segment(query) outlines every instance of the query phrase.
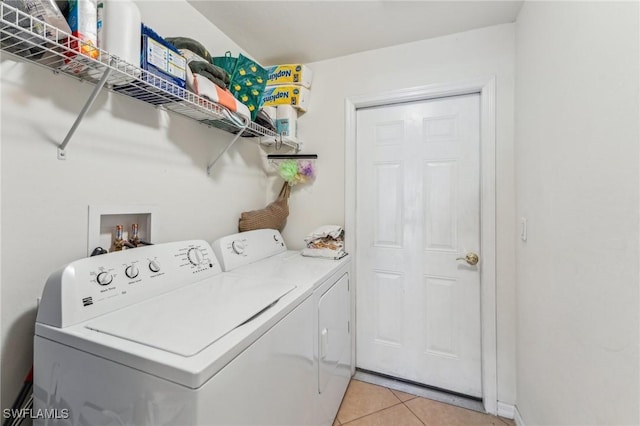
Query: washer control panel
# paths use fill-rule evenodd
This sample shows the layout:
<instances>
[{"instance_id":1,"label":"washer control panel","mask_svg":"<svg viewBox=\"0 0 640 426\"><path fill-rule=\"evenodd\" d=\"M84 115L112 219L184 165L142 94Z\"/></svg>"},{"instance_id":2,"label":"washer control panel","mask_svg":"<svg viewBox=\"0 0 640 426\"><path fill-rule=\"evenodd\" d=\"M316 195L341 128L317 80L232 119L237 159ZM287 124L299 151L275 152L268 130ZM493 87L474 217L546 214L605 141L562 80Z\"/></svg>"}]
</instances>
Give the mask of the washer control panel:
<instances>
[{"instance_id":1,"label":"washer control panel","mask_svg":"<svg viewBox=\"0 0 640 426\"><path fill-rule=\"evenodd\" d=\"M210 245L206 241L198 240L187 241L153 245L120 251L78 260L69 264L49 277L44 290L36 321L58 327L65 327L141 301L221 273L221 268Z\"/></svg>"},{"instance_id":2,"label":"washer control panel","mask_svg":"<svg viewBox=\"0 0 640 426\"><path fill-rule=\"evenodd\" d=\"M238 267L252 263L262 259L267 258L287 250L285 243L279 231L271 229L261 229L225 236L215 241L211 244L215 253L221 264L223 271L230 271Z\"/></svg>"}]
</instances>

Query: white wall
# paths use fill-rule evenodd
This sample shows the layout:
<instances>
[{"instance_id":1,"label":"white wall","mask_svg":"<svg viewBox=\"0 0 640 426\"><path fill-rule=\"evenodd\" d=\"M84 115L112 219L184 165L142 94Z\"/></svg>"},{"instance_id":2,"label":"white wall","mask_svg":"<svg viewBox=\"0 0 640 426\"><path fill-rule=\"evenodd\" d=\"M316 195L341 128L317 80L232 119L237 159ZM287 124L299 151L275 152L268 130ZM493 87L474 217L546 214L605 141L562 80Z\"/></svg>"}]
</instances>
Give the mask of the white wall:
<instances>
[{"instance_id":1,"label":"white wall","mask_svg":"<svg viewBox=\"0 0 640 426\"><path fill-rule=\"evenodd\" d=\"M258 145L250 140L240 140L216 167L211 178L205 173L208 160L222 149L232 136L139 102L103 92L69 144L67 161L56 160L56 144L61 142L93 87L28 64L16 62L6 53L2 57L1 92L2 111L1 120L2 292L1 296L2 328L2 408L10 407L31 364L36 301L49 274L66 262L86 256L87 244L88 205L156 205L157 211L158 235L154 237L155 242L196 238L209 240L237 231L237 220L241 211L264 206L266 182ZM182 35L201 40L215 55L230 49L236 53L240 49L184 1L139 2L143 20L163 36Z\"/></svg>"},{"instance_id":2,"label":"white wall","mask_svg":"<svg viewBox=\"0 0 640 426\"><path fill-rule=\"evenodd\" d=\"M304 151L319 154L317 179L313 184L294 187L290 202L290 216L284 235L290 245L303 246L302 238L317 226L329 223L344 224L344 155L345 151L344 120L344 100L348 97L436 83L452 82L493 75L497 76L497 213L498 233L497 237L498 345L498 392L500 401L515 404L515 333L514 208L513 131L514 25L507 24L338 58L309 64L314 73L314 79L309 110L299 121L299 134L305 144Z\"/></svg>"},{"instance_id":3,"label":"white wall","mask_svg":"<svg viewBox=\"0 0 640 426\"><path fill-rule=\"evenodd\" d=\"M517 21L516 90L516 139L517 213L528 218L528 241L518 243L517 407L526 425L588 425L639 424L639 273L638 223L639 183L639 35L637 2L525 2Z\"/></svg>"}]
</instances>

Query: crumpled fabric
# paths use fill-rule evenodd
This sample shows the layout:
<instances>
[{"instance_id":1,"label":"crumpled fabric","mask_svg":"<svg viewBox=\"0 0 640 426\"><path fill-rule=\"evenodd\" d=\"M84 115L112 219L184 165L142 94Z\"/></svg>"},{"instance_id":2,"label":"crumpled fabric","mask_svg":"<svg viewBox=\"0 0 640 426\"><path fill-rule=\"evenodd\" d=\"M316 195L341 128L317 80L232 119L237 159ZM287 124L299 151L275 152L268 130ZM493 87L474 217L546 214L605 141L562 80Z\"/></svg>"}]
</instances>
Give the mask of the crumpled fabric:
<instances>
[{"instance_id":1,"label":"crumpled fabric","mask_svg":"<svg viewBox=\"0 0 640 426\"><path fill-rule=\"evenodd\" d=\"M316 229L304 239L307 244L308 243L313 240L316 239L328 237L335 239L337 239L344 235L344 230L341 226L337 225L324 225Z\"/></svg>"},{"instance_id":2,"label":"crumpled fabric","mask_svg":"<svg viewBox=\"0 0 640 426\"><path fill-rule=\"evenodd\" d=\"M310 257L323 258L337 260L347 255L347 253L343 250L319 249L314 249L306 248L301 251L301 255L306 257Z\"/></svg>"},{"instance_id":3,"label":"crumpled fabric","mask_svg":"<svg viewBox=\"0 0 640 426\"><path fill-rule=\"evenodd\" d=\"M192 72L203 76L207 78L217 85L224 89L228 87L229 82L230 82L228 74L222 69L212 64L206 62L196 61L189 62L189 66Z\"/></svg>"},{"instance_id":4,"label":"crumpled fabric","mask_svg":"<svg viewBox=\"0 0 640 426\"><path fill-rule=\"evenodd\" d=\"M347 255L344 249L344 230L341 226L335 225L326 225L318 228L312 232L309 236L305 237L306 247L301 253L303 256L335 259L339 259Z\"/></svg>"},{"instance_id":5,"label":"crumpled fabric","mask_svg":"<svg viewBox=\"0 0 640 426\"><path fill-rule=\"evenodd\" d=\"M198 41L190 38L184 37L170 37L164 39L180 50L184 49L188 49L201 57L207 62L212 63L212 57L208 50Z\"/></svg>"}]
</instances>

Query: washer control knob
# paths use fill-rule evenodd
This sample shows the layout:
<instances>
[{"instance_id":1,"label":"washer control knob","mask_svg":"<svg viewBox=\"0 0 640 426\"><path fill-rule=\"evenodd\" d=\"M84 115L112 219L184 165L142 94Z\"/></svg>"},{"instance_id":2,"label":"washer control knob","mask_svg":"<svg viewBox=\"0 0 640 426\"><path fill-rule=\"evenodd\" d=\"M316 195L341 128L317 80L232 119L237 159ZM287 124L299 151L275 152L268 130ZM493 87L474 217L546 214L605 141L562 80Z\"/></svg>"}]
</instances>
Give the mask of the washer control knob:
<instances>
[{"instance_id":1,"label":"washer control knob","mask_svg":"<svg viewBox=\"0 0 640 426\"><path fill-rule=\"evenodd\" d=\"M198 248L190 248L187 254L188 258L189 261L192 265L197 266L203 263L204 258L201 252Z\"/></svg>"},{"instance_id":2,"label":"washer control knob","mask_svg":"<svg viewBox=\"0 0 640 426\"><path fill-rule=\"evenodd\" d=\"M246 246L244 242L239 240L236 240L232 242L232 247L233 251L237 254L242 254L244 251Z\"/></svg>"},{"instance_id":3,"label":"washer control knob","mask_svg":"<svg viewBox=\"0 0 640 426\"><path fill-rule=\"evenodd\" d=\"M159 262L156 260L151 260L149 263L149 269L153 272L155 273L160 271L161 268Z\"/></svg>"},{"instance_id":4,"label":"washer control knob","mask_svg":"<svg viewBox=\"0 0 640 426\"><path fill-rule=\"evenodd\" d=\"M109 285L113 280L113 275L108 272L104 271L102 272L101 272L97 275L96 280L99 285L104 286Z\"/></svg>"},{"instance_id":5,"label":"washer control knob","mask_svg":"<svg viewBox=\"0 0 640 426\"><path fill-rule=\"evenodd\" d=\"M139 270L136 265L132 265L134 264L127 266L125 269L125 274L128 278L132 279L136 278L139 274Z\"/></svg>"}]
</instances>

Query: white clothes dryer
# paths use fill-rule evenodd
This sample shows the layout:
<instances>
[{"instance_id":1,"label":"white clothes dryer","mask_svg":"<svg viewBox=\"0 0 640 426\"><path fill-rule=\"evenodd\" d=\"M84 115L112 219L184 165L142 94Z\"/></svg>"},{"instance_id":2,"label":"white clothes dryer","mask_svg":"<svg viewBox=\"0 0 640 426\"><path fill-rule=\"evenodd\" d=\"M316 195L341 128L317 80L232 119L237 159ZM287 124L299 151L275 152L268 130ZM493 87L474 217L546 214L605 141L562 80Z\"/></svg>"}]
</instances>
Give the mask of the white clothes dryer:
<instances>
[{"instance_id":1,"label":"white clothes dryer","mask_svg":"<svg viewBox=\"0 0 640 426\"><path fill-rule=\"evenodd\" d=\"M312 292L311 302L313 306L313 356L315 381L314 424L323 425L332 425L354 369L354 342L352 330L353 321L352 308L353 304L351 288L351 259L349 255L339 260L304 257L298 251L288 250L280 233L276 230L267 229L246 232L226 236L213 242L212 246L222 266L223 270L249 279L277 279L289 282L301 291Z\"/></svg>"}]
</instances>

